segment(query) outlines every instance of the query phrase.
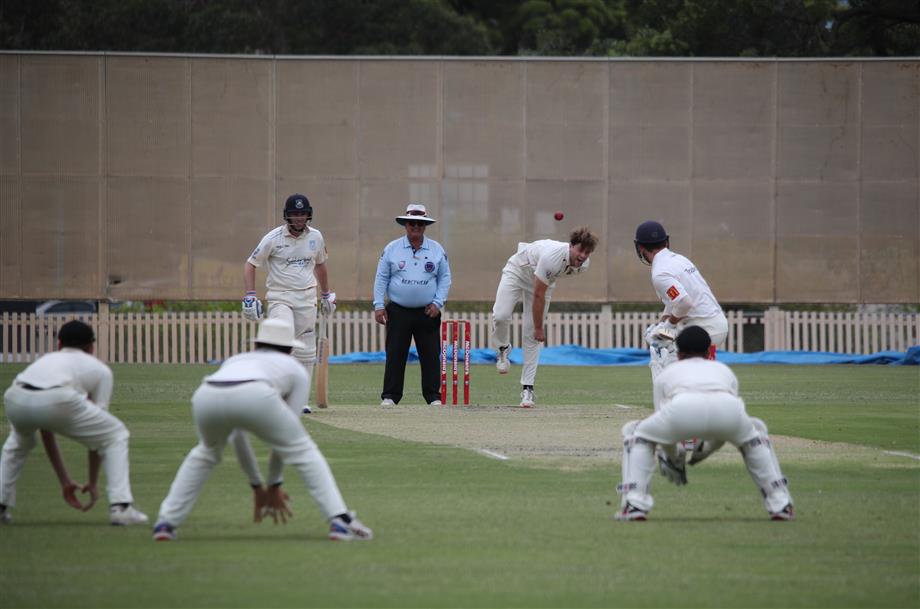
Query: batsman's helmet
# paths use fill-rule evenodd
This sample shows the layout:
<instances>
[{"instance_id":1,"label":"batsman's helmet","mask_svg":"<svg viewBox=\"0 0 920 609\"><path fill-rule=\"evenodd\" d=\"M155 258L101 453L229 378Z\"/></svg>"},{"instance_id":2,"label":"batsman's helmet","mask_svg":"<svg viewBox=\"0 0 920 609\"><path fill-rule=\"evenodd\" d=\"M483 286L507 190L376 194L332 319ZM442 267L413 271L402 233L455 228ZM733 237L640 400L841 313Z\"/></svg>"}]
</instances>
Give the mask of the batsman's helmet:
<instances>
[{"instance_id":1,"label":"batsman's helmet","mask_svg":"<svg viewBox=\"0 0 920 609\"><path fill-rule=\"evenodd\" d=\"M294 215L300 215L305 214L308 221L312 219L313 211L309 201L305 195L295 193L289 196L285 203L283 214L283 218L288 224L291 231L296 233L303 232L304 229L296 229L291 221Z\"/></svg>"},{"instance_id":2,"label":"batsman's helmet","mask_svg":"<svg viewBox=\"0 0 920 609\"><path fill-rule=\"evenodd\" d=\"M640 245L645 246L652 246L660 244L664 247L669 247L669 237L664 228L659 222L650 220L642 223L637 227L634 242L635 249L638 257L645 264L650 264L642 254L640 250Z\"/></svg>"}]
</instances>

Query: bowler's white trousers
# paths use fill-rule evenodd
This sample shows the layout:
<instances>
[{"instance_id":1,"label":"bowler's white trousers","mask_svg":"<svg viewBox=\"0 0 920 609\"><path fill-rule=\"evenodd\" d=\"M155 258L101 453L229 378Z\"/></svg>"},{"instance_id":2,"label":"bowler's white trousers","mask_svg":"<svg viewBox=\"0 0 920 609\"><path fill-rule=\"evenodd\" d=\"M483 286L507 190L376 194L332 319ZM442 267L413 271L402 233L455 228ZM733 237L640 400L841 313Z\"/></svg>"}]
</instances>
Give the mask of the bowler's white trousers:
<instances>
[{"instance_id":1,"label":"bowler's white trousers","mask_svg":"<svg viewBox=\"0 0 920 609\"><path fill-rule=\"evenodd\" d=\"M192 411L200 442L189 453L180 467L167 496L161 504L157 522L167 522L177 527L186 519L212 470L220 462L225 444L231 431L238 428L249 431L264 441L300 474L309 492L327 519L348 511L327 462L304 428L298 415L293 412L275 389L265 382L253 381L232 385L211 385L205 381L192 397Z\"/></svg>"},{"instance_id":2,"label":"bowler's white trousers","mask_svg":"<svg viewBox=\"0 0 920 609\"><path fill-rule=\"evenodd\" d=\"M512 314L517 303L523 302L522 321L522 344L524 352L524 359L520 383L524 385L534 385L535 378L543 342L534 340L534 329L532 307L534 292L534 273L532 269L521 267L509 261L503 269L493 308L492 323L492 341L495 348L511 344L511 324ZM551 300L553 286L549 286L546 291L543 315L544 325Z\"/></svg>"},{"instance_id":3,"label":"bowler's white trousers","mask_svg":"<svg viewBox=\"0 0 920 609\"><path fill-rule=\"evenodd\" d=\"M129 479L128 441L130 435L124 424L117 418L91 401L81 393L68 386L41 390L28 390L14 383L4 395L6 414L13 428L3 446L0 462L0 503L14 507L16 498L16 484L29 453L36 446L36 432L42 429L70 438L99 453L106 478L106 491L110 504L133 502Z\"/></svg>"}]
</instances>

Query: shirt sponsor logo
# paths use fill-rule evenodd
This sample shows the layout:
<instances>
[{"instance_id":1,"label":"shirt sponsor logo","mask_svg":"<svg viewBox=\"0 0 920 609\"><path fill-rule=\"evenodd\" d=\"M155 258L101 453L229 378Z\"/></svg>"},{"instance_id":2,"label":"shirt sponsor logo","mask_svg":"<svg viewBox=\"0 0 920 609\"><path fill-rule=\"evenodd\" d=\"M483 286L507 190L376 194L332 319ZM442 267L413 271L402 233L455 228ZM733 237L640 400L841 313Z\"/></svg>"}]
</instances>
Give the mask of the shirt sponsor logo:
<instances>
[{"instance_id":1,"label":"shirt sponsor logo","mask_svg":"<svg viewBox=\"0 0 920 609\"><path fill-rule=\"evenodd\" d=\"M429 273L434 271L434 263L431 261L427 261L425 264L424 268L426 272L430 272Z\"/></svg>"},{"instance_id":2,"label":"shirt sponsor logo","mask_svg":"<svg viewBox=\"0 0 920 609\"><path fill-rule=\"evenodd\" d=\"M401 283L404 285L410 285L425 286L429 284L429 280L421 280L401 279Z\"/></svg>"},{"instance_id":3,"label":"shirt sponsor logo","mask_svg":"<svg viewBox=\"0 0 920 609\"><path fill-rule=\"evenodd\" d=\"M680 294L680 293L675 286L670 286L666 292L666 293L672 301L673 300L677 298Z\"/></svg>"},{"instance_id":4,"label":"shirt sponsor logo","mask_svg":"<svg viewBox=\"0 0 920 609\"><path fill-rule=\"evenodd\" d=\"M288 258L286 261L286 265L289 266L302 267L306 266L306 263L312 259L310 258Z\"/></svg>"}]
</instances>

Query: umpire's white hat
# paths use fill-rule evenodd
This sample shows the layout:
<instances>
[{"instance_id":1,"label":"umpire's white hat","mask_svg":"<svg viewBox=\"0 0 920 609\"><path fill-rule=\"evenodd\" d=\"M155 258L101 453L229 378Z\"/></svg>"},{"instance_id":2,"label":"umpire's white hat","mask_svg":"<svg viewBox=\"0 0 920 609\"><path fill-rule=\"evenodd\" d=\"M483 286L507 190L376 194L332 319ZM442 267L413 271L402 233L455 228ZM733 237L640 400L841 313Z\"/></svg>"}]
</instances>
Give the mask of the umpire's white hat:
<instances>
[{"instance_id":1,"label":"umpire's white hat","mask_svg":"<svg viewBox=\"0 0 920 609\"><path fill-rule=\"evenodd\" d=\"M270 318L262 321L259 327L257 337L252 340L253 343L260 343L278 346L305 349L306 345L302 342L294 338L294 329L291 324L284 320L279 318Z\"/></svg>"},{"instance_id":2,"label":"umpire's white hat","mask_svg":"<svg viewBox=\"0 0 920 609\"><path fill-rule=\"evenodd\" d=\"M404 215L396 217L395 221L401 225L405 225L408 220L419 221L429 224L436 222L436 220L428 216L426 208L424 204L416 203L410 203L407 207Z\"/></svg>"}]
</instances>

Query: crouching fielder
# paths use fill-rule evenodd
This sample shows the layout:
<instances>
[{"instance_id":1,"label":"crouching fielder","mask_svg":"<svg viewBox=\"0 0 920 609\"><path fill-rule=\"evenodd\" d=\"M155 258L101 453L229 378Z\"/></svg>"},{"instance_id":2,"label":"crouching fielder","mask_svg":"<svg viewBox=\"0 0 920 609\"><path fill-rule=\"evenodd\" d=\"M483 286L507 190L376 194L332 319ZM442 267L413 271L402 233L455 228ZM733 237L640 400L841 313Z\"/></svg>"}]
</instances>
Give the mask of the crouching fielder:
<instances>
[{"instance_id":1,"label":"crouching fielder","mask_svg":"<svg viewBox=\"0 0 920 609\"><path fill-rule=\"evenodd\" d=\"M186 519L212 470L220 461L228 436L234 429L248 431L270 444L272 451L269 467L270 492L277 496L266 504L284 507L280 475L282 464L292 465L299 473L311 495L330 524L329 538L333 540L370 540L373 533L347 509L327 462L299 420L300 410L305 401L309 386L306 371L290 354L292 349L304 347L294 336L294 327L283 319L267 319L260 324L254 351L229 358L214 375L207 376L192 398L192 412L200 441L184 460L161 506L153 534L154 541L175 540L177 527Z\"/></svg>"},{"instance_id":2,"label":"crouching fielder","mask_svg":"<svg viewBox=\"0 0 920 609\"><path fill-rule=\"evenodd\" d=\"M703 440L691 454L690 465L700 462L726 442L730 442L740 450L749 473L763 495L765 506L772 520L790 520L794 518L793 504L763 421L747 416L744 403L738 396L738 381L733 372L724 364L706 359L711 343L708 333L700 326L689 326L680 333L676 341L679 360L662 371L654 381L655 414L643 420L630 422L623 427L624 449L622 468L623 481L618 490L622 496L621 509L616 518L620 520L645 520L654 503L649 489L655 466L655 447L657 443L659 468L662 474L677 485L686 484L686 453L680 441L690 436Z\"/></svg>"}]
</instances>

